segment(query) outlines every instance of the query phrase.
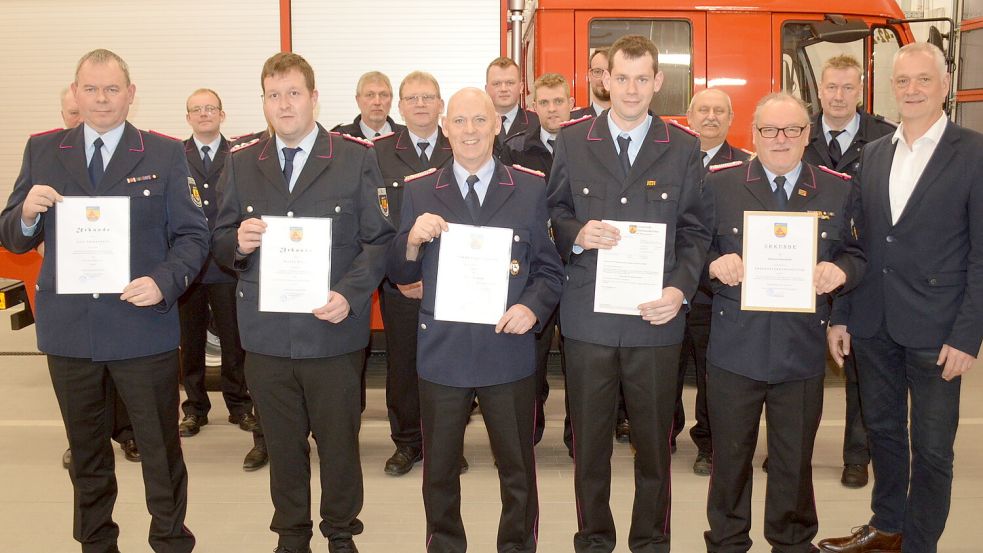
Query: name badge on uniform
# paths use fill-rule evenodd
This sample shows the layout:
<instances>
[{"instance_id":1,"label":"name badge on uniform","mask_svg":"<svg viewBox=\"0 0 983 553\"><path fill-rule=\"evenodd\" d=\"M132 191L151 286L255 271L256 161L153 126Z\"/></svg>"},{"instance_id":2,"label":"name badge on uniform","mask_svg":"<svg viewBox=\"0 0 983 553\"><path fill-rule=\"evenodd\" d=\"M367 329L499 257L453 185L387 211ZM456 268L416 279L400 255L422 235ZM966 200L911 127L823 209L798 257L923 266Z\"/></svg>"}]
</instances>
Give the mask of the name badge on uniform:
<instances>
[{"instance_id":1,"label":"name badge on uniform","mask_svg":"<svg viewBox=\"0 0 983 553\"><path fill-rule=\"evenodd\" d=\"M379 206L381 210L386 217L389 217L390 213L389 206L387 191L385 187L378 187L377 190L377 194Z\"/></svg>"},{"instance_id":2,"label":"name badge on uniform","mask_svg":"<svg viewBox=\"0 0 983 553\"><path fill-rule=\"evenodd\" d=\"M655 180L647 180L646 183L646 187L648 188L652 188L656 187L657 183L657 181Z\"/></svg>"}]
</instances>

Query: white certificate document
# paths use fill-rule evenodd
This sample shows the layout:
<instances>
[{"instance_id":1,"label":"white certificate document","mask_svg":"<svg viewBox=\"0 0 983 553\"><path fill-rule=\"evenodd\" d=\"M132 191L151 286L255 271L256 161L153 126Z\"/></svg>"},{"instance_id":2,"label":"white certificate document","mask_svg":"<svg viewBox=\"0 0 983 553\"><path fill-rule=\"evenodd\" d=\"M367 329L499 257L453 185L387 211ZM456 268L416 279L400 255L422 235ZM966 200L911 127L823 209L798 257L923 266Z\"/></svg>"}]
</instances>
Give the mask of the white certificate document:
<instances>
[{"instance_id":1,"label":"white certificate document","mask_svg":"<svg viewBox=\"0 0 983 553\"><path fill-rule=\"evenodd\" d=\"M495 325L505 313L510 275L511 250L513 241L513 230L508 228L485 227L448 223L449 230L440 235L439 255L436 284L435 311L436 320Z\"/></svg>"},{"instance_id":2,"label":"white certificate document","mask_svg":"<svg viewBox=\"0 0 983 553\"><path fill-rule=\"evenodd\" d=\"M130 275L130 197L65 197L55 207L57 248L56 261L56 290L58 294L121 293L131 280Z\"/></svg>"},{"instance_id":3,"label":"white certificate document","mask_svg":"<svg viewBox=\"0 0 983 553\"><path fill-rule=\"evenodd\" d=\"M666 234L666 225L661 223L602 220L619 229L621 239L611 250L598 249L594 307L594 312L640 316L639 305L662 298Z\"/></svg>"},{"instance_id":4,"label":"white certificate document","mask_svg":"<svg viewBox=\"0 0 983 553\"><path fill-rule=\"evenodd\" d=\"M268 225L262 237L260 250L259 311L268 312L307 313L328 303L330 289L330 267L332 243L331 233L332 218L321 218L263 216L262 220Z\"/></svg>"},{"instance_id":5,"label":"white certificate document","mask_svg":"<svg viewBox=\"0 0 983 553\"><path fill-rule=\"evenodd\" d=\"M745 267L745 276L742 286L742 310L753 311L815 312L816 298L813 275L817 260L817 239L818 219L816 213L759 211L745 211L744 218L743 260Z\"/></svg>"}]
</instances>

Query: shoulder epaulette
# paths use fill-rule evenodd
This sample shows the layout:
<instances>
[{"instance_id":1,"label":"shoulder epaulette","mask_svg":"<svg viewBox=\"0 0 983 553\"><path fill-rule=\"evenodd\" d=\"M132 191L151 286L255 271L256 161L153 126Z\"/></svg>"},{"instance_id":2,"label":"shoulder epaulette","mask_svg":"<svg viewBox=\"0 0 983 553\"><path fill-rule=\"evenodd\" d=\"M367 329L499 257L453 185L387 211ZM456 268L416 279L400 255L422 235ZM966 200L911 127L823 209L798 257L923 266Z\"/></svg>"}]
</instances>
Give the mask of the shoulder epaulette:
<instances>
[{"instance_id":1,"label":"shoulder epaulette","mask_svg":"<svg viewBox=\"0 0 983 553\"><path fill-rule=\"evenodd\" d=\"M404 177L404 182L407 183L432 174L438 170L435 166L421 172Z\"/></svg>"},{"instance_id":2,"label":"shoulder epaulette","mask_svg":"<svg viewBox=\"0 0 983 553\"><path fill-rule=\"evenodd\" d=\"M230 148L230 153L234 153L259 143L261 139L257 137L249 141L238 144Z\"/></svg>"},{"instance_id":3,"label":"shoulder epaulette","mask_svg":"<svg viewBox=\"0 0 983 553\"><path fill-rule=\"evenodd\" d=\"M881 115L879 114L872 114L873 118L878 121L881 122L885 123L897 129L898 125L899 124L895 122L887 119Z\"/></svg>"},{"instance_id":4,"label":"shoulder epaulette","mask_svg":"<svg viewBox=\"0 0 983 553\"><path fill-rule=\"evenodd\" d=\"M668 122L672 125L689 134L696 137L700 136L698 132L692 129L687 126L680 123L674 119L669 119Z\"/></svg>"},{"instance_id":5,"label":"shoulder epaulette","mask_svg":"<svg viewBox=\"0 0 983 553\"><path fill-rule=\"evenodd\" d=\"M354 136L346 133L342 133L341 136L346 139L357 143L367 147L371 147L375 144L372 141Z\"/></svg>"},{"instance_id":6,"label":"shoulder epaulette","mask_svg":"<svg viewBox=\"0 0 983 553\"><path fill-rule=\"evenodd\" d=\"M830 174L837 176L845 180L851 180L852 178L851 176L845 173L835 171L823 165L819 165L818 168L823 171Z\"/></svg>"},{"instance_id":7,"label":"shoulder epaulette","mask_svg":"<svg viewBox=\"0 0 983 553\"><path fill-rule=\"evenodd\" d=\"M391 131L391 132L377 136L372 138L371 141L374 142L394 136L396 134L395 131Z\"/></svg>"},{"instance_id":8,"label":"shoulder epaulette","mask_svg":"<svg viewBox=\"0 0 983 553\"><path fill-rule=\"evenodd\" d=\"M233 136L228 138L228 141L231 143L253 135L258 133L244 133L244 134Z\"/></svg>"},{"instance_id":9,"label":"shoulder epaulette","mask_svg":"<svg viewBox=\"0 0 983 553\"><path fill-rule=\"evenodd\" d=\"M149 129L145 132L149 132L151 134L155 135L172 140L180 142L182 141L181 139L150 129Z\"/></svg>"},{"instance_id":10,"label":"shoulder epaulette","mask_svg":"<svg viewBox=\"0 0 983 553\"><path fill-rule=\"evenodd\" d=\"M36 133L29 135L32 137L40 136L53 133L58 131L65 130L62 128L55 128L49 130Z\"/></svg>"},{"instance_id":11,"label":"shoulder epaulette","mask_svg":"<svg viewBox=\"0 0 983 553\"><path fill-rule=\"evenodd\" d=\"M526 173L545 178L545 174L544 172L525 167L521 165L517 164L512 165L513 168Z\"/></svg>"},{"instance_id":12,"label":"shoulder epaulette","mask_svg":"<svg viewBox=\"0 0 983 553\"><path fill-rule=\"evenodd\" d=\"M751 151L744 148L738 148L742 151L747 154L751 156L756 156L756 152Z\"/></svg>"},{"instance_id":13,"label":"shoulder epaulette","mask_svg":"<svg viewBox=\"0 0 983 553\"><path fill-rule=\"evenodd\" d=\"M739 160L731 162L722 164L711 165L707 168L711 172L717 172L726 169L742 166L744 162Z\"/></svg>"},{"instance_id":14,"label":"shoulder epaulette","mask_svg":"<svg viewBox=\"0 0 983 553\"><path fill-rule=\"evenodd\" d=\"M579 118L573 119L560 123L560 127L564 127L571 126L590 119L593 117L591 114L587 114Z\"/></svg>"}]
</instances>

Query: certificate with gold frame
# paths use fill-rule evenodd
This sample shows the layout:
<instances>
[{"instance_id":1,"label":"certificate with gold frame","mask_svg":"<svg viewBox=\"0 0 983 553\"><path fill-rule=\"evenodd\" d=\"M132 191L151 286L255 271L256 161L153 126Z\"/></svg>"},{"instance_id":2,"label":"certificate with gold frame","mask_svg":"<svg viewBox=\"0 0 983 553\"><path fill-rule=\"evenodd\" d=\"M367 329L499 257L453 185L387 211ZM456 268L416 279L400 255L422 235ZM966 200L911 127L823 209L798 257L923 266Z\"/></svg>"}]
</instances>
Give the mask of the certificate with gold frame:
<instances>
[{"instance_id":1,"label":"certificate with gold frame","mask_svg":"<svg viewBox=\"0 0 983 553\"><path fill-rule=\"evenodd\" d=\"M741 294L741 309L747 311L814 313L816 309L816 296L814 284L814 272L817 261L818 218L816 213L800 212L744 211L743 258L745 271Z\"/></svg>"}]
</instances>

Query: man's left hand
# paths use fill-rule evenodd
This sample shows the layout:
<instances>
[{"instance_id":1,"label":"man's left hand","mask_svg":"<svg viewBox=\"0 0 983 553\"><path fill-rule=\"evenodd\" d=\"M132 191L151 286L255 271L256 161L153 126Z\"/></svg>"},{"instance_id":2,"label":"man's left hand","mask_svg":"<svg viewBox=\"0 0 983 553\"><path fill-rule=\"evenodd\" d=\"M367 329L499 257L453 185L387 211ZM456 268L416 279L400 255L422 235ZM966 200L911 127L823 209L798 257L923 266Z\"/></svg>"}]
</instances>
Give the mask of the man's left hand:
<instances>
[{"instance_id":1,"label":"man's left hand","mask_svg":"<svg viewBox=\"0 0 983 553\"><path fill-rule=\"evenodd\" d=\"M139 307L144 307L156 305L163 300L163 295L156 283L150 276L144 276L133 280L123 290L120 300L127 301L132 304Z\"/></svg>"},{"instance_id":2,"label":"man's left hand","mask_svg":"<svg viewBox=\"0 0 983 553\"><path fill-rule=\"evenodd\" d=\"M968 372L972 367L976 360L975 356L965 353L946 344L941 349L937 364L944 367L941 375L944 380L949 381Z\"/></svg>"},{"instance_id":3,"label":"man's left hand","mask_svg":"<svg viewBox=\"0 0 983 553\"><path fill-rule=\"evenodd\" d=\"M329 300L327 304L312 311L318 319L337 324L345 319L348 315L350 311L350 305L346 298L336 292L332 291L329 296Z\"/></svg>"},{"instance_id":4,"label":"man's left hand","mask_svg":"<svg viewBox=\"0 0 983 553\"><path fill-rule=\"evenodd\" d=\"M678 313L683 303L684 297L683 292L674 287L667 287L663 289L662 297L658 300L638 305L642 318L654 325L659 325L664 324L672 320Z\"/></svg>"},{"instance_id":5,"label":"man's left hand","mask_svg":"<svg viewBox=\"0 0 983 553\"><path fill-rule=\"evenodd\" d=\"M529 331L535 324L537 319L534 313L526 306L520 304L516 304L509 308L496 325L495 330L496 333L523 334Z\"/></svg>"},{"instance_id":6,"label":"man's left hand","mask_svg":"<svg viewBox=\"0 0 983 553\"><path fill-rule=\"evenodd\" d=\"M829 262L819 262L815 268L814 273L814 283L817 295L829 293L846 283L846 275L844 271L834 264Z\"/></svg>"}]
</instances>

